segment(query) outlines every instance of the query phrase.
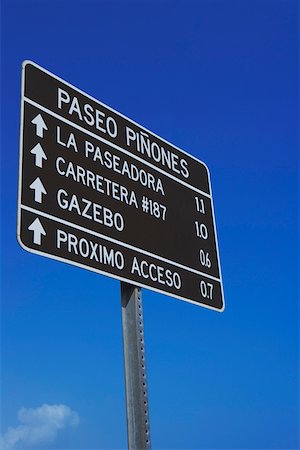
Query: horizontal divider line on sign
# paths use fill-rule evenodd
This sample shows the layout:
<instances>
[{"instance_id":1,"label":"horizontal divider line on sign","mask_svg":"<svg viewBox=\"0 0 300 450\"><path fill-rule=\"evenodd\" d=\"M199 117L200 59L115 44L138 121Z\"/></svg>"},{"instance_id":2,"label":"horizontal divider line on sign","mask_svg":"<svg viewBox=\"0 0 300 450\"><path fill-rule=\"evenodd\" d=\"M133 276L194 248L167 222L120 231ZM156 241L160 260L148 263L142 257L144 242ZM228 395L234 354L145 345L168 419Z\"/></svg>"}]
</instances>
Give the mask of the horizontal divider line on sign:
<instances>
[{"instance_id":1,"label":"horizontal divider line on sign","mask_svg":"<svg viewBox=\"0 0 300 450\"><path fill-rule=\"evenodd\" d=\"M54 112L32 100L24 96L24 101L52 116L61 121L66 123L71 126L88 135L112 147L147 166L168 177L182 185L208 198L212 196L203 191L178 178L145 160L119 146L84 128L78 125Z\"/></svg>"},{"instance_id":2,"label":"horizontal divider line on sign","mask_svg":"<svg viewBox=\"0 0 300 450\"><path fill-rule=\"evenodd\" d=\"M160 256L139 248L115 239L104 235L76 224L70 222L63 219L58 218L47 213L40 211L22 204L20 205L21 209L22 209L32 213L37 214L46 218L54 221L71 227L103 239L119 245L142 254L148 256L152 257L161 261L167 263L185 270L196 274L216 281L221 282L220 278L215 277L192 268L186 266L168 259Z\"/></svg>"}]
</instances>

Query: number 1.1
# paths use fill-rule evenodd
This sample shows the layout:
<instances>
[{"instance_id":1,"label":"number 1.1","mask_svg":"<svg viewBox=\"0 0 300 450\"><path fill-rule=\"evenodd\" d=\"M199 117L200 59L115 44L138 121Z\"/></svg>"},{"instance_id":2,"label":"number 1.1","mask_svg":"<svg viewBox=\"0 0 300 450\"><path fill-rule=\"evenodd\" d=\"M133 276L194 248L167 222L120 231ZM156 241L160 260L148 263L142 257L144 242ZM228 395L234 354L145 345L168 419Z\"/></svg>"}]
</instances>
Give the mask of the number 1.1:
<instances>
[{"instance_id":1,"label":"number 1.1","mask_svg":"<svg viewBox=\"0 0 300 450\"><path fill-rule=\"evenodd\" d=\"M198 199L200 198L196 196L195 199L196 203L196 207L197 211L203 214L205 214L205 210L204 201L203 199Z\"/></svg>"}]
</instances>

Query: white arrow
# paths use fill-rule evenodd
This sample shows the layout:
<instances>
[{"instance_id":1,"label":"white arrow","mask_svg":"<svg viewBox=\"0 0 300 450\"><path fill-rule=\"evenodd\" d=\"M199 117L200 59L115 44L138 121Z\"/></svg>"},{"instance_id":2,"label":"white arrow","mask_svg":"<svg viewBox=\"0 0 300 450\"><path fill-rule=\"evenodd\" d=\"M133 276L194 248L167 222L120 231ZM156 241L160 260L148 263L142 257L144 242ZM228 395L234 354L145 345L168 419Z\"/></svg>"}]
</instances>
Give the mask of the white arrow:
<instances>
[{"instance_id":1,"label":"white arrow","mask_svg":"<svg viewBox=\"0 0 300 450\"><path fill-rule=\"evenodd\" d=\"M46 236L46 233L39 219L37 217L32 224L28 227L28 230L33 231L33 240L34 244L41 245L41 237L42 235Z\"/></svg>"},{"instance_id":2,"label":"white arrow","mask_svg":"<svg viewBox=\"0 0 300 450\"><path fill-rule=\"evenodd\" d=\"M43 164L43 159L47 161L47 157L40 143L39 143L29 152L34 155L35 155L35 165L38 167L42 168Z\"/></svg>"},{"instance_id":3,"label":"white arrow","mask_svg":"<svg viewBox=\"0 0 300 450\"><path fill-rule=\"evenodd\" d=\"M36 124L36 135L42 138L43 138L44 130L48 130L48 128L41 114L39 114L30 122L33 123L35 126Z\"/></svg>"},{"instance_id":4,"label":"white arrow","mask_svg":"<svg viewBox=\"0 0 300 450\"><path fill-rule=\"evenodd\" d=\"M35 201L39 203L42 203L42 194L47 194L47 192L44 187L39 177L36 178L36 179L29 187L35 191L34 193Z\"/></svg>"}]
</instances>

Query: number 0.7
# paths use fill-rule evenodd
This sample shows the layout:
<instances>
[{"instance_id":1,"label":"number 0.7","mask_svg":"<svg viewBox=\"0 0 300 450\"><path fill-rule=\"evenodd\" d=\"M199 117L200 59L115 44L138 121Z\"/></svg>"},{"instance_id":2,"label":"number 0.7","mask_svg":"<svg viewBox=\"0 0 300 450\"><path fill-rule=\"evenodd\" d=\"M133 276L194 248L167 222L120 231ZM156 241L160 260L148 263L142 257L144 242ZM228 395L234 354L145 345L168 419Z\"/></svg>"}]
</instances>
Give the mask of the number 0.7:
<instances>
[{"instance_id":1,"label":"number 0.7","mask_svg":"<svg viewBox=\"0 0 300 450\"><path fill-rule=\"evenodd\" d=\"M213 284L209 283L210 282L206 282L202 280L201 279L200 286L200 291L203 298L208 298L206 299L212 300L213 298Z\"/></svg>"}]
</instances>

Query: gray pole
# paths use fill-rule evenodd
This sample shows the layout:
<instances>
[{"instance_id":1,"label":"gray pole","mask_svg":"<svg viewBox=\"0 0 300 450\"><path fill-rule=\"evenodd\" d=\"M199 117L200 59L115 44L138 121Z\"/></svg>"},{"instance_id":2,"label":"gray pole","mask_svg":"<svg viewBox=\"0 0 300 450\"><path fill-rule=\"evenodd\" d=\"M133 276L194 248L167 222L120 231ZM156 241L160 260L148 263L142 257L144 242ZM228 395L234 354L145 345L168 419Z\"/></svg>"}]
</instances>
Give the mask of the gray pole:
<instances>
[{"instance_id":1,"label":"gray pole","mask_svg":"<svg viewBox=\"0 0 300 450\"><path fill-rule=\"evenodd\" d=\"M150 450L150 436L148 406L148 394L146 376L146 367L144 337L144 331L142 307L141 288L122 282L121 281L122 324L123 332L124 360L125 372L126 398L127 423L128 443L128 450Z\"/></svg>"}]
</instances>

